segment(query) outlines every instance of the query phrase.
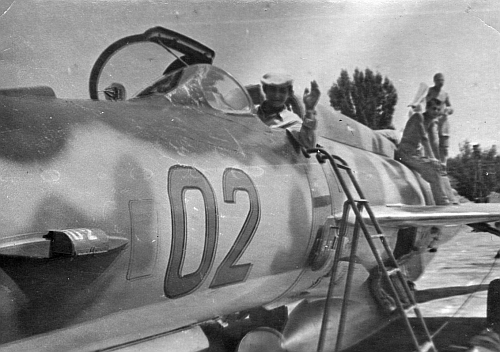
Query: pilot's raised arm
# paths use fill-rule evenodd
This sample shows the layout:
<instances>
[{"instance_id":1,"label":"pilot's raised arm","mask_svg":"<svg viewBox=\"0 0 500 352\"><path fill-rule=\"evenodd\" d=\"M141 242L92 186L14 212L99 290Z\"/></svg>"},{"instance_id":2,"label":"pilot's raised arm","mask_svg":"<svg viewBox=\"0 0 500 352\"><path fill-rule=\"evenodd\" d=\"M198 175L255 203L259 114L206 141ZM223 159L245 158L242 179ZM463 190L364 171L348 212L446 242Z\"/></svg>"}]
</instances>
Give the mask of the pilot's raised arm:
<instances>
[{"instance_id":1,"label":"pilot's raised arm","mask_svg":"<svg viewBox=\"0 0 500 352\"><path fill-rule=\"evenodd\" d=\"M315 81L311 82L311 89L306 89L304 93L303 100L306 111L303 121L287 104L287 100L294 95L293 86L293 80L291 76L279 73L267 73L262 77L261 82L265 96L264 102L259 106L257 114L264 123L272 128L284 128L291 133L294 138L305 148L311 148L315 146L315 130L317 125L315 108L320 96L319 86Z\"/></svg>"}]
</instances>

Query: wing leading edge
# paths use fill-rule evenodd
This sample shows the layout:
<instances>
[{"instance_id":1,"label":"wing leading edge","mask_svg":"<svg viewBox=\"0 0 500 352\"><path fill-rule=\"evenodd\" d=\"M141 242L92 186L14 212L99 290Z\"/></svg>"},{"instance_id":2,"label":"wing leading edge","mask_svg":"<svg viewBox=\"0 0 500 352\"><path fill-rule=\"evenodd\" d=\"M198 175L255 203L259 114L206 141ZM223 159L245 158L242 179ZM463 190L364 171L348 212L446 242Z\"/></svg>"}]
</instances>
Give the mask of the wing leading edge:
<instances>
[{"instance_id":1,"label":"wing leading edge","mask_svg":"<svg viewBox=\"0 0 500 352\"><path fill-rule=\"evenodd\" d=\"M453 206L419 206L397 205L375 206L371 207L377 220L382 227L396 227L400 228L404 227L423 226L443 226L471 224L492 222L500 220L500 203L464 203L464 204ZM363 211L364 220L368 223L370 223L369 215ZM351 216L350 220L354 220L354 216Z\"/></svg>"}]
</instances>

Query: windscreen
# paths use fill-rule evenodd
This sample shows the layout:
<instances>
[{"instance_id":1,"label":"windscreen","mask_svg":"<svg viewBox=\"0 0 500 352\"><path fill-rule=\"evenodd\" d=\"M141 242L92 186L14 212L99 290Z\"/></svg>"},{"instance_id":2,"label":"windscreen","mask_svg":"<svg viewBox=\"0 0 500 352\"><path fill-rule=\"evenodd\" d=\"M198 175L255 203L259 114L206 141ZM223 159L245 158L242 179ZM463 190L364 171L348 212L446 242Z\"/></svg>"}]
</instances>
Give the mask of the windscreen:
<instances>
[{"instance_id":1,"label":"windscreen","mask_svg":"<svg viewBox=\"0 0 500 352\"><path fill-rule=\"evenodd\" d=\"M205 105L221 111L232 113L252 113L252 103L246 91L237 81L224 71L214 66L206 64L190 65L165 75L137 95L138 98L153 95L162 95L170 102L174 104L187 105Z\"/></svg>"}]
</instances>

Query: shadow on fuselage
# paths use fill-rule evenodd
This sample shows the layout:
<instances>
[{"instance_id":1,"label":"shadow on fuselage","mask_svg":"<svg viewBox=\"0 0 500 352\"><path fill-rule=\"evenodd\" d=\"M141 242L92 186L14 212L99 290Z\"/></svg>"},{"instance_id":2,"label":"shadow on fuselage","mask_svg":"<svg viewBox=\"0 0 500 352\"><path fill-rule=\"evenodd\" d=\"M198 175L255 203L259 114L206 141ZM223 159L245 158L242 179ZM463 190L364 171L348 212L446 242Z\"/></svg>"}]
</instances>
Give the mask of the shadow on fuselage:
<instances>
[{"instance_id":1,"label":"shadow on fuselage","mask_svg":"<svg viewBox=\"0 0 500 352\"><path fill-rule=\"evenodd\" d=\"M0 287L12 291L10 295L0 296L18 300L5 312L0 309L0 316L6 313L11 326L1 325L0 330L0 344L64 327L75 323L97 318L122 309L129 309L131 304L147 304L148 300L145 296L140 302L127 300L122 303L114 298L112 292L120 292L126 279L127 269L131 259L127 255L132 245L130 239L130 217L129 202L134 199L143 200L153 200L153 193L149 178L144 175L139 163L131 155L125 155L119 159L110 176L113 180L113 191L109 192L113 197L108 202L116 204L108 209L105 205L106 199L93 199L102 209L103 216L95 216L95 212L87 211L82 197L82 204L75 205L68 195L53 193L37 205L32 224L26 225L27 229L39 230L89 228L98 228L104 230L108 235L126 237L130 241L127 247L122 246L104 253L75 256L55 256L51 258L0 257L0 267L1 275L9 276ZM142 229L150 229L156 231L156 224L150 224L156 217L152 214L148 217L140 217ZM141 264L152 266L149 261L136 260L134 264L137 272L142 273ZM138 237L144 233L137 233Z\"/></svg>"}]
</instances>

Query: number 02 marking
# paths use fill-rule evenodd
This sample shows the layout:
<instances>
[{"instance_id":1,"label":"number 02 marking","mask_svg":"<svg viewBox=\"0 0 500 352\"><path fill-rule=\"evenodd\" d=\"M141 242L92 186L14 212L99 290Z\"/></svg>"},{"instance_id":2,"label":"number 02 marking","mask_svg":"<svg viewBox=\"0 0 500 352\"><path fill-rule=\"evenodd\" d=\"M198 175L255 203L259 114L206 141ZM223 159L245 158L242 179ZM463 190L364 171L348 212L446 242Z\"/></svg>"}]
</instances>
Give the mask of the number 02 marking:
<instances>
[{"instance_id":1,"label":"number 02 marking","mask_svg":"<svg viewBox=\"0 0 500 352\"><path fill-rule=\"evenodd\" d=\"M213 189L204 175L195 168L177 165L170 168L168 176L168 194L171 208L172 220L172 242L169 261L164 282L164 290L167 297L172 298L178 298L193 292L203 283L211 269L215 256L218 238L219 220L217 202ZM260 218L260 205L257 191L250 177L240 169L229 168L224 171L222 183L224 203L235 204L235 196L237 191L246 192L249 198L249 210L244 223L232 247L217 269L211 284L210 289L245 281L253 264L236 264L249 244L257 228ZM194 272L182 276L182 269L185 258L187 240L185 192L189 190L196 190L200 192L203 198L205 217L205 229L204 248L200 264Z\"/></svg>"},{"instance_id":2,"label":"number 02 marking","mask_svg":"<svg viewBox=\"0 0 500 352\"><path fill-rule=\"evenodd\" d=\"M223 176L223 186L224 202L234 204L236 191L243 191L247 193L249 198L249 210L244 223L236 240L231 249L218 268L210 286L210 288L233 284L238 282L245 281L248 274L252 266L250 263L239 265L235 265L252 239L260 219L260 211L258 195L252 180L242 170L234 169L226 169Z\"/></svg>"}]
</instances>

